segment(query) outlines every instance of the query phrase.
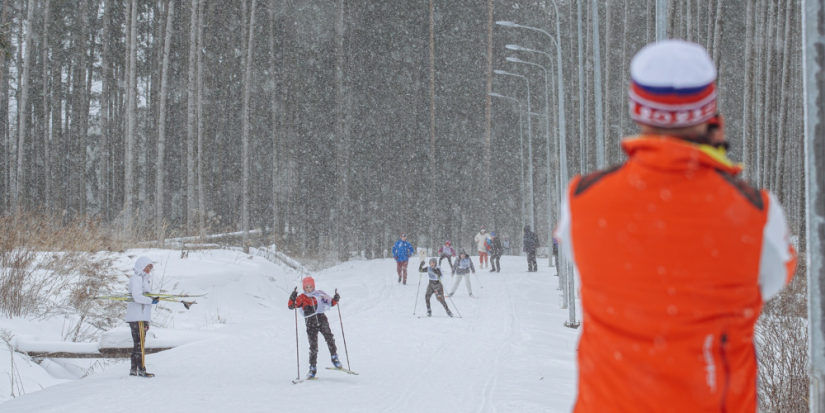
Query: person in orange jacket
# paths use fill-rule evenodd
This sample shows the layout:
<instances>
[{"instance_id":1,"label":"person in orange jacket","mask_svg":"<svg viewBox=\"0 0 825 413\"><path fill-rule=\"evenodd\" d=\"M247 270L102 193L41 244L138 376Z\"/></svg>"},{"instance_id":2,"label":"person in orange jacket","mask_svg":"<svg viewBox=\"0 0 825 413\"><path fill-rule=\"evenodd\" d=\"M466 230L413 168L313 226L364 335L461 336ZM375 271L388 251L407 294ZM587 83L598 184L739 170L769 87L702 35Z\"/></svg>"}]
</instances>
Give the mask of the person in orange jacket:
<instances>
[{"instance_id":1,"label":"person in orange jacket","mask_svg":"<svg viewBox=\"0 0 825 413\"><path fill-rule=\"evenodd\" d=\"M630 114L643 134L622 141L628 161L612 168L573 178L567 189L555 238L579 275L583 320L578 352L578 392L574 412L757 412L757 364L753 331L764 301L780 292L792 278L797 260L781 205L771 192L753 188L737 176L743 168L726 159L724 136L716 108L716 68L702 45L678 40L665 40L643 47L631 61Z\"/></svg>"},{"instance_id":2,"label":"person in orange jacket","mask_svg":"<svg viewBox=\"0 0 825 413\"><path fill-rule=\"evenodd\" d=\"M297 289L291 293L288 303L288 309L299 308L305 320L306 328L310 349L309 363L310 367L306 379L314 379L317 372L316 366L318 351L318 333L322 334L328 346L334 368L341 369L342 365L337 354L337 347L326 316L324 312L337 304L340 300L340 295L336 292L332 297L320 290L315 290L315 283L313 277L305 277L302 281L303 294L298 295Z\"/></svg>"}]
</instances>

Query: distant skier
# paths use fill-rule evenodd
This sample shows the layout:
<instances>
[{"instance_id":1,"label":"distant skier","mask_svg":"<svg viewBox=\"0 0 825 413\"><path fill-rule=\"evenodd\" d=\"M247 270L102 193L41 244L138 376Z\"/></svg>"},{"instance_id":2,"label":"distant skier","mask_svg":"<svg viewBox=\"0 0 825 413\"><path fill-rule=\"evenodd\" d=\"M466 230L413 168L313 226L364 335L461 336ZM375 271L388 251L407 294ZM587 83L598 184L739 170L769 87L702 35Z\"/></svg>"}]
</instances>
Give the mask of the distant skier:
<instances>
[{"instance_id":1,"label":"distant skier","mask_svg":"<svg viewBox=\"0 0 825 413\"><path fill-rule=\"evenodd\" d=\"M510 239L509 235L504 235L502 243L503 243L503 246L504 254L509 255L511 254L511 246Z\"/></svg>"},{"instance_id":2,"label":"distant skier","mask_svg":"<svg viewBox=\"0 0 825 413\"><path fill-rule=\"evenodd\" d=\"M527 253L528 272L537 272L536 252L539 245L539 240L536 234L532 232L530 226L526 225L524 228L523 251Z\"/></svg>"},{"instance_id":3,"label":"distant skier","mask_svg":"<svg viewBox=\"0 0 825 413\"><path fill-rule=\"evenodd\" d=\"M438 253L440 257L438 261L439 268L442 262L446 257L451 269L453 265L452 262L452 258L456 256L455 248L451 247L451 240L446 240L444 245L438 249Z\"/></svg>"},{"instance_id":4,"label":"distant skier","mask_svg":"<svg viewBox=\"0 0 825 413\"><path fill-rule=\"evenodd\" d=\"M490 261L492 269L491 268L490 272L500 272L501 269L500 264L500 259L503 253L503 247L499 238L494 231L489 235L491 235L490 244L490 252L491 256Z\"/></svg>"},{"instance_id":5,"label":"distant skier","mask_svg":"<svg viewBox=\"0 0 825 413\"><path fill-rule=\"evenodd\" d=\"M143 293L151 293L151 279L149 275L153 268L152 260L142 255L137 260L134 266L134 275L129 279L128 290L132 300L128 303L125 320L129 324L133 341L133 349L130 356L131 362L130 376L137 376L151 378L154 374L146 372L145 361L145 338L148 331L151 319L151 306L158 303L157 298L147 297Z\"/></svg>"},{"instance_id":6,"label":"distant skier","mask_svg":"<svg viewBox=\"0 0 825 413\"><path fill-rule=\"evenodd\" d=\"M459 257L453 267L453 275L457 275L452 291L446 296L449 297L453 296L458 287L461 283L462 279L465 279L467 289L471 298L473 297L470 279L470 272L475 273L475 270L471 259L464 250L461 250Z\"/></svg>"},{"instance_id":7,"label":"distant skier","mask_svg":"<svg viewBox=\"0 0 825 413\"><path fill-rule=\"evenodd\" d=\"M444 298L444 288L441 280L442 274L440 267L436 265L436 259L432 257L429 261L429 266L425 269L423 260L419 265L419 272L424 273L428 273L429 281L425 296L425 301L427 309L427 316L430 317L432 315L431 310L430 299L433 294L435 294L438 301L443 305L448 316L453 317Z\"/></svg>"},{"instance_id":8,"label":"distant skier","mask_svg":"<svg viewBox=\"0 0 825 413\"><path fill-rule=\"evenodd\" d=\"M393 256L397 263L398 283L402 283L406 286L407 274L407 268L409 259L414 254L414 250L411 244L405 240L407 237L405 233L402 233L399 240L394 245L392 249Z\"/></svg>"},{"instance_id":9,"label":"distant skier","mask_svg":"<svg viewBox=\"0 0 825 413\"><path fill-rule=\"evenodd\" d=\"M486 228L482 226L479 232L474 238L474 240L476 243L479 256L480 269L483 269L485 263L489 263L488 254L487 250L486 243L489 238L489 236L486 231Z\"/></svg>"},{"instance_id":10,"label":"distant skier","mask_svg":"<svg viewBox=\"0 0 825 413\"><path fill-rule=\"evenodd\" d=\"M299 296L297 291L293 291L288 302L288 309L299 308L305 320L306 328L310 349L309 362L310 366L307 379L314 379L317 373L318 333L322 334L328 346L333 365L339 369L343 368L338 356L336 344L326 316L324 312L337 304L341 299L338 293L331 297L321 290L315 290L315 283L313 277L305 277L302 282L303 293Z\"/></svg>"}]
</instances>

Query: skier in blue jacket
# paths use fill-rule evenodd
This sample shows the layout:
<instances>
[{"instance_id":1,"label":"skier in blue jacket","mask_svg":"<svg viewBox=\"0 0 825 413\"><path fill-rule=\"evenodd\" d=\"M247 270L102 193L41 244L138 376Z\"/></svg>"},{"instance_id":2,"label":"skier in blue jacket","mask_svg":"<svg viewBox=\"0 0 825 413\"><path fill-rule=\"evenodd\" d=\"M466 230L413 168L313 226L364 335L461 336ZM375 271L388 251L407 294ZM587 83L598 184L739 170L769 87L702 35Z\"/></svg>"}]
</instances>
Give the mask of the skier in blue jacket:
<instances>
[{"instance_id":1,"label":"skier in blue jacket","mask_svg":"<svg viewBox=\"0 0 825 413\"><path fill-rule=\"evenodd\" d=\"M414 252L412 245L406 241L406 234L402 232L400 239L397 241L392 249L393 256L397 263L398 282L406 285L408 261Z\"/></svg>"}]
</instances>

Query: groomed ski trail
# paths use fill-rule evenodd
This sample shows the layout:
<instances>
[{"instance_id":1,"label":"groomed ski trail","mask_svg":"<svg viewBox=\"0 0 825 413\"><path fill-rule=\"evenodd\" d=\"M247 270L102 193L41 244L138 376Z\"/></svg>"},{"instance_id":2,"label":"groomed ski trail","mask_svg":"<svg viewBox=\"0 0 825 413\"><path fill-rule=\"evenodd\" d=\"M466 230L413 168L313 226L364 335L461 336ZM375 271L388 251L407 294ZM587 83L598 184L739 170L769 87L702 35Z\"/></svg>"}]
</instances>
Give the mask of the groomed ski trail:
<instances>
[{"instance_id":1,"label":"groomed ski trail","mask_svg":"<svg viewBox=\"0 0 825 413\"><path fill-rule=\"evenodd\" d=\"M148 370L157 376L150 380L128 377L128 361L120 362L95 375L32 393L0 405L0 412L59 412L108 413L122 409L125 403L146 411L207 412L240 411L247 413L293 410L311 400L319 406L333 404L337 412L570 412L575 394L575 348L579 331L562 327L568 312L558 308L557 278L544 260L537 273L527 273L525 257L503 257L501 273L476 272L484 288L472 283L479 299L470 299L463 284L448 303L456 318L448 318L435 296L430 300L434 318L416 318L427 313L423 298L427 281L422 278L416 315L412 314L418 286L417 258L411 260L407 285L398 284L394 260L350 261L314 274L317 288L330 292L338 288L351 365L347 365L337 307L327 313L342 363L360 375L339 374L325 369L332 366L324 339L319 336L318 380L293 385L296 373L294 313L286 308L287 296L298 282L295 275L255 260L260 267L243 273L235 266L251 264L245 260L227 259L213 253L209 260L214 272L170 279L169 273L182 273L188 262L168 263L181 271L167 273L167 282L174 281L187 290L208 292L213 299L198 312L220 311L228 315L228 323L209 325L210 338L146 357ZM308 346L304 324L299 318L300 378L304 377L308 368ZM193 317L195 313L173 312L162 317ZM445 288L451 289L454 278L445 276ZM165 259L167 254L159 252L153 259ZM192 322L181 318L178 323L188 325ZM457 318L456 305L464 318Z\"/></svg>"}]
</instances>

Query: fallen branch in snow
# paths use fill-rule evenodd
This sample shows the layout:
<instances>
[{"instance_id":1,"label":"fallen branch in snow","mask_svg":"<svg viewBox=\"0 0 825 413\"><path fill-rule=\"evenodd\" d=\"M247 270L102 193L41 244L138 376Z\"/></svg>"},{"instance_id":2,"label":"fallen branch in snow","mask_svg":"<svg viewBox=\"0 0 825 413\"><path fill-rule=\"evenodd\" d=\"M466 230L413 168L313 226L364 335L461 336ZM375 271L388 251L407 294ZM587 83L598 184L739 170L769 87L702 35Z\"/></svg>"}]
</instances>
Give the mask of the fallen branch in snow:
<instances>
[{"instance_id":1,"label":"fallen branch in snow","mask_svg":"<svg viewBox=\"0 0 825 413\"><path fill-rule=\"evenodd\" d=\"M102 358L129 358L132 351L132 347L124 348L100 348L98 343L45 342L44 342L18 341L16 347L16 351L27 355L33 358L74 358L79 359ZM166 346L167 347L145 347L146 354L151 354L175 348Z\"/></svg>"}]
</instances>

